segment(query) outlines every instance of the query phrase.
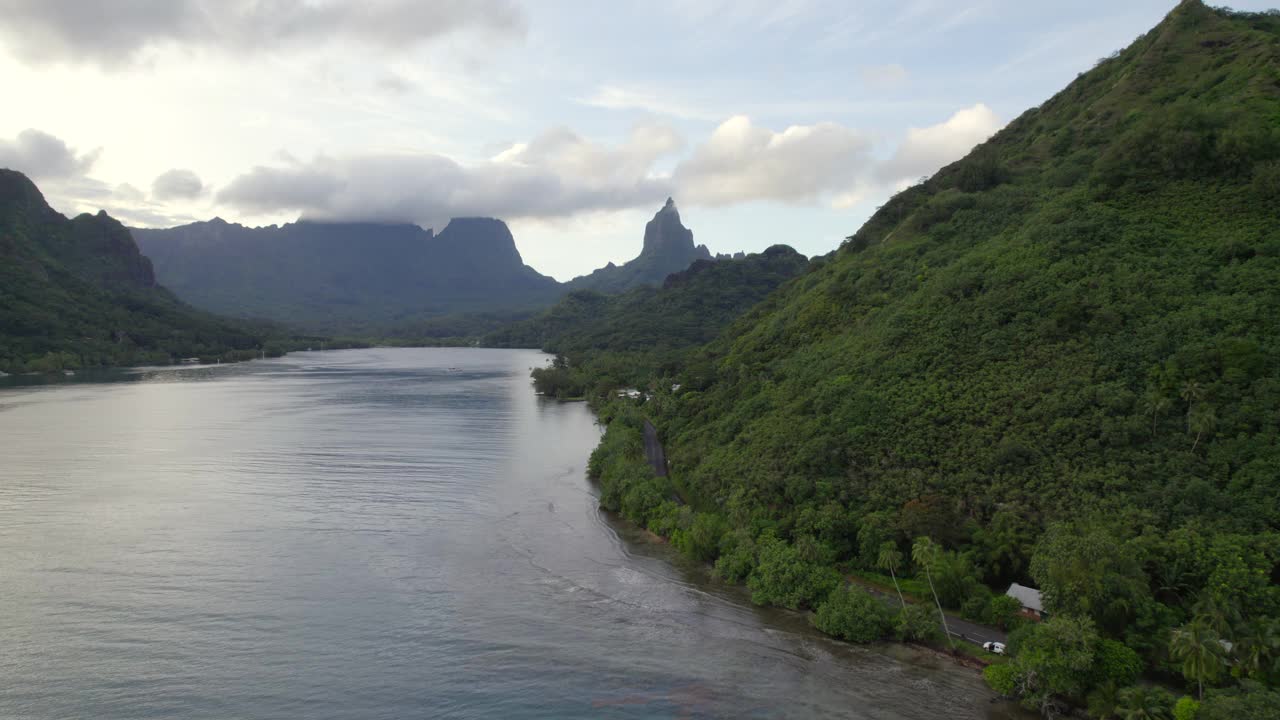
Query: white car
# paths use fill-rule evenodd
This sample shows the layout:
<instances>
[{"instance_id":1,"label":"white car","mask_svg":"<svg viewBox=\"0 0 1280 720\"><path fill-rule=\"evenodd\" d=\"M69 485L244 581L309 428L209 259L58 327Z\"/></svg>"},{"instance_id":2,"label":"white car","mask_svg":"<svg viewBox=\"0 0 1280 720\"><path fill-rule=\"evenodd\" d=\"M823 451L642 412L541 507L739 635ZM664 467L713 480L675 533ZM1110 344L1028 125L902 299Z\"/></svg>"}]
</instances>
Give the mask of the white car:
<instances>
[{"instance_id":1,"label":"white car","mask_svg":"<svg viewBox=\"0 0 1280 720\"><path fill-rule=\"evenodd\" d=\"M1001 655L1005 654L1006 647L1004 643L992 641L983 643L982 648L985 650L994 654Z\"/></svg>"}]
</instances>

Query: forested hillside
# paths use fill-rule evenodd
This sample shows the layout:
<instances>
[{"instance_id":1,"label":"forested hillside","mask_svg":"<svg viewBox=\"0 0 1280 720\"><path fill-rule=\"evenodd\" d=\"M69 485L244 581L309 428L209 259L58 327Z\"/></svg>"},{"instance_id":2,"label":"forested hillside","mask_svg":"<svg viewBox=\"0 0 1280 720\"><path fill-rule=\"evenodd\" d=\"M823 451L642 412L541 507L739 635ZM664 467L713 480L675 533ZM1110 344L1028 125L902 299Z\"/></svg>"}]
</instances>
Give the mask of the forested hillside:
<instances>
[{"instance_id":1,"label":"forested hillside","mask_svg":"<svg viewBox=\"0 0 1280 720\"><path fill-rule=\"evenodd\" d=\"M643 406L665 439L673 479L650 478L636 470L638 410L614 405L604 413L616 419L592 466L603 479L605 504L667 535L731 579L747 581L759 602L820 608L844 600L830 568L904 571L938 581L940 602L981 619L992 595L1016 581L1041 588L1051 620L1013 635L1011 660L996 684L1050 714L1066 703L1111 702L1165 701L1125 689L1140 668L1207 698L1201 717L1230 717L1229 708L1275 704L1238 694L1280 681L1280 54L1280 16L1214 10L1187 0L1156 28L936 176L895 196L837 252L682 364L682 391Z\"/></svg>"},{"instance_id":2,"label":"forested hillside","mask_svg":"<svg viewBox=\"0 0 1280 720\"><path fill-rule=\"evenodd\" d=\"M803 272L809 261L787 246L776 246L740 259L698 260L686 270L667 277L661 288L642 286L620 295L607 295L590 290L575 291L544 313L491 334L483 340L486 345L504 347L539 347L560 356L555 367L535 375L540 390L552 395L578 397L592 390L606 389L676 372L687 349L713 339L721 330L786 281Z\"/></svg>"},{"instance_id":3,"label":"forested hillside","mask_svg":"<svg viewBox=\"0 0 1280 720\"><path fill-rule=\"evenodd\" d=\"M138 251L127 229L104 213L67 219L50 208L34 184L19 172L0 169L0 372L50 371L83 367L167 362L193 356L232 359L256 354L268 344L269 337L185 306L156 283L149 260Z\"/></svg>"}]
</instances>

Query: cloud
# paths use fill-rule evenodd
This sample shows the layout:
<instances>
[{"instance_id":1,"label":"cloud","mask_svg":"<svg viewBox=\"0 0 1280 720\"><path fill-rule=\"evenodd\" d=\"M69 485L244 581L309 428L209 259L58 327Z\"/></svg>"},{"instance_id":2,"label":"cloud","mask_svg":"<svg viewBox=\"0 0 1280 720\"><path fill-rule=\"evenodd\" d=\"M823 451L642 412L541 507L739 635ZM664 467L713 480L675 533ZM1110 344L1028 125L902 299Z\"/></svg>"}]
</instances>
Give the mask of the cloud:
<instances>
[{"instance_id":1,"label":"cloud","mask_svg":"<svg viewBox=\"0 0 1280 720\"><path fill-rule=\"evenodd\" d=\"M875 162L871 138L860 131L833 123L791 127L778 131L756 125L744 115L728 119L682 159L669 165L685 146L683 138L666 124L639 124L623 142L611 145L591 141L564 127L553 128L524 143L513 144L481 163L464 164L443 155L373 155L317 158L304 162L285 157L278 164L257 166L235 178L217 194L217 202L233 211L260 216L297 213L314 220L409 222L438 227L452 217L479 215L515 220L557 220L594 212L648 207L671 195L690 205L723 206L762 201L797 205L824 204L843 209L857 204L890 183L880 175L896 178L903 168L941 162L966 151L995 125L986 106L975 106L934 129L912 130L888 167Z\"/></svg>"},{"instance_id":2,"label":"cloud","mask_svg":"<svg viewBox=\"0 0 1280 720\"><path fill-rule=\"evenodd\" d=\"M19 171L35 180L70 179L86 174L95 162L100 151L96 150L80 154L70 148L64 141L50 134L34 129L27 129L20 132L15 140L0 140L0 166Z\"/></svg>"},{"instance_id":3,"label":"cloud","mask_svg":"<svg viewBox=\"0 0 1280 720\"><path fill-rule=\"evenodd\" d=\"M217 194L217 202L247 213L262 215L293 212L318 220L411 222L438 227L452 217L480 215L510 219L567 217L585 211L621 209L657 203L672 191L669 180L650 171L658 159L679 149L683 142L673 130L655 124L636 127L625 142L611 146L588 141L565 127L549 130L527 143L514 145L483 163L464 165L441 155L322 157L308 162L256 167L234 179Z\"/></svg>"},{"instance_id":4,"label":"cloud","mask_svg":"<svg viewBox=\"0 0 1280 720\"><path fill-rule=\"evenodd\" d=\"M189 199L194 196L172 192L191 189L192 180L199 187L200 179L189 171L176 170L167 172L158 178L151 198L136 187L127 183L112 185L89 175L101 151L77 152L61 139L37 129L26 129L13 140L0 139L0 166L16 170L30 177L53 208L66 215L105 210L112 216L129 224L157 226L172 225L192 220L188 215L175 213L167 201Z\"/></svg>"},{"instance_id":5,"label":"cloud","mask_svg":"<svg viewBox=\"0 0 1280 720\"><path fill-rule=\"evenodd\" d=\"M87 3L76 0L0 0L0 40L27 62L86 61L112 66L130 63L147 49L168 45L257 52L284 44L310 45L325 40L354 42L369 47L395 49L409 47L467 28L500 35L523 36L527 19L513 0L312 0L131 0L123 2Z\"/></svg>"},{"instance_id":6,"label":"cloud","mask_svg":"<svg viewBox=\"0 0 1280 720\"><path fill-rule=\"evenodd\" d=\"M870 140L859 131L831 123L789 127L781 133L756 126L746 116L737 116L726 121L715 130L707 142L676 168L674 182L684 200L704 205L726 205L757 200L771 200L792 203L813 203L828 194L850 192L869 165Z\"/></svg>"},{"instance_id":7,"label":"cloud","mask_svg":"<svg viewBox=\"0 0 1280 720\"><path fill-rule=\"evenodd\" d=\"M172 169L157 177L152 183L152 196L158 200L193 199L201 195L204 189L203 183L197 174L190 170L182 169Z\"/></svg>"},{"instance_id":8,"label":"cloud","mask_svg":"<svg viewBox=\"0 0 1280 720\"><path fill-rule=\"evenodd\" d=\"M992 110L984 104L980 104L958 111L943 123L925 128L912 128L891 158L878 169L877 176L881 181L891 183L917 179L923 176L931 175L942 167L964 156L974 147L994 135L1004 124Z\"/></svg>"}]
</instances>

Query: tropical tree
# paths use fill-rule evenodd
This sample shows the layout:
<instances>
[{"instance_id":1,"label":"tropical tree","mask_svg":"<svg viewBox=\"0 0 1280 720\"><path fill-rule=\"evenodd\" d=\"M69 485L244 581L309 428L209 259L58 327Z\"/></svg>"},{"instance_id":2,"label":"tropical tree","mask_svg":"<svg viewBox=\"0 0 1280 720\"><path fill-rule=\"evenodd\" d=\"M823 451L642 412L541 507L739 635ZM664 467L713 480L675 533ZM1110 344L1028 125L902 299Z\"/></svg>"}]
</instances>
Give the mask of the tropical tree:
<instances>
[{"instance_id":1,"label":"tropical tree","mask_svg":"<svg viewBox=\"0 0 1280 720\"><path fill-rule=\"evenodd\" d=\"M1241 674L1251 678L1257 678L1273 672L1280 671L1280 620L1269 618L1250 623L1244 630L1232 650L1235 660L1235 666Z\"/></svg>"},{"instance_id":2,"label":"tropical tree","mask_svg":"<svg viewBox=\"0 0 1280 720\"><path fill-rule=\"evenodd\" d=\"M941 548L928 537L920 537L915 540L912 550L912 558L916 565L924 569L939 613L944 632L950 645L954 648L954 641L951 636L942 607L933 582L932 569L937 562L941 554Z\"/></svg>"},{"instance_id":3,"label":"tropical tree","mask_svg":"<svg viewBox=\"0 0 1280 720\"><path fill-rule=\"evenodd\" d=\"M1030 548L1034 541L1033 525L1018 511L1005 509L996 512L988 523L979 526L974 532L974 543L979 546L985 580L1005 582L1015 578L1026 568Z\"/></svg>"},{"instance_id":4,"label":"tropical tree","mask_svg":"<svg viewBox=\"0 0 1280 720\"><path fill-rule=\"evenodd\" d=\"M1188 432L1191 432L1191 415L1197 401L1203 398L1204 394L1204 389L1196 380L1188 380L1184 384L1179 394L1187 404L1187 416Z\"/></svg>"},{"instance_id":5,"label":"tropical tree","mask_svg":"<svg viewBox=\"0 0 1280 720\"><path fill-rule=\"evenodd\" d=\"M1088 710L1089 716L1098 720L1110 720L1117 717L1121 704L1120 696L1121 688L1113 681L1105 681L1092 691L1088 697Z\"/></svg>"},{"instance_id":6,"label":"tropical tree","mask_svg":"<svg viewBox=\"0 0 1280 720\"><path fill-rule=\"evenodd\" d=\"M1205 622L1207 626L1221 637L1228 636L1232 633L1232 628L1239 624L1241 619L1239 611L1234 603L1220 598L1215 594L1205 590L1192 608L1192 616Z\"/></svg>"},{"instance_id":7,"label":"tropical tree","mask_svg":"<svg viewBox=\"0 0 1280 720\"><path fill-rule=\"evenodd\" d=\"M1193 452L1196 448L1204 433L1212 430L1216 427L1218 418L1212 406L1203 403L1196 406L1196 409L1189 415L1189 432L1196 432L1195 440L1192 447Z\"/></svg>"},{"instance_id":8,"label":"tropical tree","mask_svg":"<svg viewBox=\"0 0 1280 720\"><path fill-rule=\"evenodd\" d=\"M877 558L877 567L886 570L890 573L903 608L905 608L906 604L896 577L896 571L901 565L904 558L902 553L894 542L888 541L881 545Z\"/></svg>"},{"instance_id":9,"label":"tropical tree","mask_svg":"<svg viewBox=\"0 0 1280 720\"><path fill-rule=\"evenodd\" d=\"M1173 699L1168 692L1156 687L1140 685L1123 689L1119 692L1116 716L1125 720L1172 720Z\"/></svg>"},{"instance_id":10,"label":"tropical tree","mask_svg":"<svg viewBox=\"0 0 1280 720\"><path fill-rule=\"evenodd\" d=\"M1216 680L1222 670L1224 649L1219 635L1206 617L1197 617L1190 623L1174 631L1170 643L1170 654L1173 659L1182 663L1182 670L1184 677L1197 683L1198 699L1203 700L1204 682Z\"/></svg>"},{"instance_id":11,"label":"tropical tree","mask_svg":"<svg viewBox=\"0 0 1280 720\"><path fill-rule=\"evenodd\" d=\"M1157 422L1159 416L1168 411L1171 403L1165 396L1157 392L1150 392L1144 402L1144 408L1147 413L1151 415L1152 421L1152 435L1154 436L1156 432Z\"/></svg>"}]
</instances>

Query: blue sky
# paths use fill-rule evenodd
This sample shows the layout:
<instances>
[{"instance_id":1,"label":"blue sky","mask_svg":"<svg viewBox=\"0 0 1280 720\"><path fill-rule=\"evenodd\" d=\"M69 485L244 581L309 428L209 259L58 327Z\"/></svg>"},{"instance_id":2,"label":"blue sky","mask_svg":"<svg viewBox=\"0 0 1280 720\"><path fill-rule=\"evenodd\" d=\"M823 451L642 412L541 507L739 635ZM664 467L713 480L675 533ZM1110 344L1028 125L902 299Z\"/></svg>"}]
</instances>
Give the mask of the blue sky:
<instances>
[{"instance_id":1,"label":"blue sky","mask_svg":"<svg viewBox=\"0 0 1280 720\"><path fill-rule=\"evenodd\" d=\"M902 184L937 169L1159 22L1174 4L1168 0L1041 2L982 0L870 2L667 0L636 2L370 0L362 3L310 0L130 0L94 14L73 1L0 0L0 76L6 83L7 108L0 120L0 163L28 172L63 213L104 208L133 225L167 225L215 216L257 225L308 217L412 222L439 227L452 215L483 214L508 219L527 263L562 280L638 253L644 223L672 193L697 240L717 252L754 251L782 242L810 255L830 251ZM1271 2L1236 0L1236 9L1262 10Z\"/></svg>"}]
</instances>

